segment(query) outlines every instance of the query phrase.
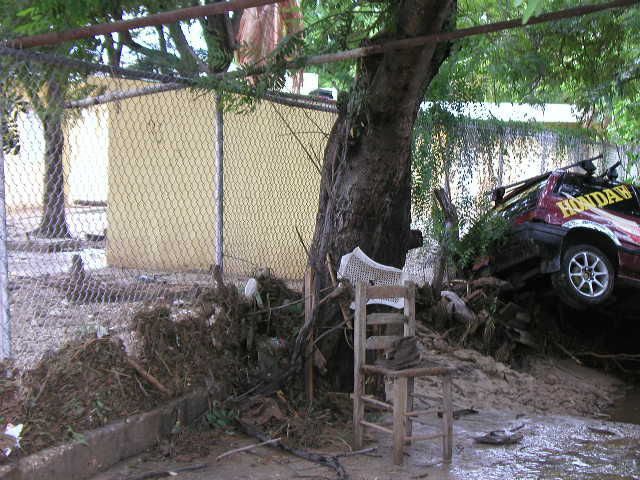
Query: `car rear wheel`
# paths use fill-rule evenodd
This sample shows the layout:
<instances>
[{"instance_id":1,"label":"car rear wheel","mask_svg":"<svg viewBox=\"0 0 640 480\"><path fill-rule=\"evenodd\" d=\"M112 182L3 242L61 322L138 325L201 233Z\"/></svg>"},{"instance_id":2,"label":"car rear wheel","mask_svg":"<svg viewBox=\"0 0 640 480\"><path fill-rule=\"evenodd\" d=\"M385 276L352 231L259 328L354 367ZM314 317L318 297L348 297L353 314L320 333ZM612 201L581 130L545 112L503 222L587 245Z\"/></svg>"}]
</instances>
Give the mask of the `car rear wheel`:
<instances>
[{"instance_id":1,"label":"car rear wheel","mask_svg":"<svg viewBox=\"0 0 640 480\"><path fill-rule=\"evenodd\" d=\"M611 261L602 251L591 245L583 244L570 247L563 253L560 271L552 275L552 281L561 299L571 307L581 309L591 306L600 305L610 297L613 290L615 272Z\"/></svg>"}]
</instances>

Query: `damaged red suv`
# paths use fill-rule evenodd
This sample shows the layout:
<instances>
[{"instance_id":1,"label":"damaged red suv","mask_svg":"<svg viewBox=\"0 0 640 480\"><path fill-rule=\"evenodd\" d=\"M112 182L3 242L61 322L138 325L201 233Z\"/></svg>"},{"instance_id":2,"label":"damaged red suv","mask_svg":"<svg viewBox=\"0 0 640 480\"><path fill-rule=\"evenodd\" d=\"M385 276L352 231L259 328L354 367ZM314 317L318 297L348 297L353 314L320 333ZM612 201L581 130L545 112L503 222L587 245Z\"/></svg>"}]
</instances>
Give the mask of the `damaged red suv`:
<instances>
[{"instance_id":1,"label":"damaged red suv","mask_svg":"<svg viewBox=\"0 0 640 480\"><path fill-rule=\"evenodd\" d=\"M605 174L595 176L594 158L494 190L495 209L510 221L510 227L501 247L490 249L489 268L491 273L509 280L517 287L522 286L530 278L550 275L554 290L565 303L576 309L605 304L611 297L615 287L633 286L640 287L640 209L638 188L632 185L618 182L616 169L619 163L608 169ZM571 172L568 168L580 166L584 173Z\"/></svg>"}]
</instances>

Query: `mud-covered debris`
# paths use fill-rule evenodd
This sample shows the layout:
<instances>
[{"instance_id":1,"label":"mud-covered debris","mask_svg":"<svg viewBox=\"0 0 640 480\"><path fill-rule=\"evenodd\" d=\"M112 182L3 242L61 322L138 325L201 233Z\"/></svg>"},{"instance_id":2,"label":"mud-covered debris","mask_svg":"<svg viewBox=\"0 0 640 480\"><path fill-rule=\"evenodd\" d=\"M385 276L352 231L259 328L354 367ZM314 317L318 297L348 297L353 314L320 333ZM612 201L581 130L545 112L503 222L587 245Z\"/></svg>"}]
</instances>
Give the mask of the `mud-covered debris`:
<instances>
[{"instance_id":1,"label":"mud-covered debris","mask_svg":"<svg viewBox=\"0 0 640 480\"><path fill-rule=\"evenodd\" d=\"M388 349L384 351L384 358L377 360L375 364L391 369L401 369L410 368L419 365L421 360L420 354L417 345L417 337L401 337L392 344Z\"/></svg>"},{"instance_id":2,"label":"mud-covered debris","mask_svg":"<svg viewBox=\"0 0 640 480\"><path fill-rule=\"evenodd\" d=\"M474 437L474 441L478 443L498 445L506 445L520 442L524 437L524 433L520 430L524 425L508 431L507 429L491 431L484 435L480 436Z\"/></svg>"}]
</instances>

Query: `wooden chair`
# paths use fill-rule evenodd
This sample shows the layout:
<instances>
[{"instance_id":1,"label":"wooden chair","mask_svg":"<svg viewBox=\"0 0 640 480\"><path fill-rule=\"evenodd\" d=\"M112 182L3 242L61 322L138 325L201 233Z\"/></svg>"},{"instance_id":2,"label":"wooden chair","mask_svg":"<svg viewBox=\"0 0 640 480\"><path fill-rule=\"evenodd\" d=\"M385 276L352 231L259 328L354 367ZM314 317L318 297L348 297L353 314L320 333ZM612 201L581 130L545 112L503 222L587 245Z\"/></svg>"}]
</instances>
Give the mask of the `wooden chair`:
<instances>
[{"instance_id":1,"label":"wooden chair","mask_svg":"<svg viewBox=\"0 0 640 480\"><path fill-rule=\"evenodd\" d=\"M442 438L443 457L445 462L449 462L452 456L453 438L453 427L451 388L452 369L417 367L396 370L366 363L366 350L388 349L400 336L367 336L367 326L378 325L403 325L403 336L415 336L415 283L406 281L404 286L371 286L361 282L356 285L356 305L354 319L354 432L356 449L362 449L364 426L393 435L393 460L395 464L403 464L404 444L416 440L426 440ZM413 391L415 378L421 376L442 376L443 394L442 410L413 410ZM442 432L427 436L412 436L412 417L424 414L442 412ZM383 375L392 380L392 403L379 400L365 394L365 379L366 375ZM374 298L400 298L404 297L404 313L375 313L367 315L366 310L367 300ZM393 429L364 420L364 416L366 404L393 412Z\"/></svg>"}]
</instances>

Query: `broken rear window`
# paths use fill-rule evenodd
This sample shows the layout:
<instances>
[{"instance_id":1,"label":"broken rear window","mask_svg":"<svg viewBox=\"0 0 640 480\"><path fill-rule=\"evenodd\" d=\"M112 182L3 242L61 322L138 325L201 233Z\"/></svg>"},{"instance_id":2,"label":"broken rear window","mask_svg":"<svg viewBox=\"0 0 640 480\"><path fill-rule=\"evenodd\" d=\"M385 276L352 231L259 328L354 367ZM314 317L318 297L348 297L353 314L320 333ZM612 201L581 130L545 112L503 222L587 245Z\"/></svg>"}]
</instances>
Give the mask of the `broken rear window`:
<instances>
[{"instance_id":1,"label":"broken rear window","mask_svg":"<svg viewBox=\"0 0 640 480\"><path fill-rule=\"evenodd\" d=\"M547 185L547 181L546 179L525 188L521 191L510 197L499 206L498 209L507 219L512 219L522 215L536 208L541 193Z\"/></svg>"}]
</instances>

